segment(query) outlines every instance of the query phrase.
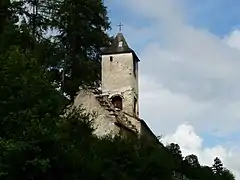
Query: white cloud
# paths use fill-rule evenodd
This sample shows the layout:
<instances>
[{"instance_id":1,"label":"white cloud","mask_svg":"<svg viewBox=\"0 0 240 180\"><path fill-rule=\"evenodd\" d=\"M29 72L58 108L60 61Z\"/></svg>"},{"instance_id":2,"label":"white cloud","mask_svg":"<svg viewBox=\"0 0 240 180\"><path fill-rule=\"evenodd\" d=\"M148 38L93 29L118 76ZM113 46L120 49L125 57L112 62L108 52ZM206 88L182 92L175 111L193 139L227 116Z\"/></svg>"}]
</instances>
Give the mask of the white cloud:
<instances>
[{"instance_id":1,"label":"white cloud","mask_svg":"<svg viewBox=\"0 0 240 180\"><path fill-rule=\"evenodd\" d=\"M141 75L149 78L154 78L154 83L158 84L157 91L148 90L148 94L153 93L155 97L151 98L154 102L150 102L150 98L142 98L141 108L142 114L146 119L154 119L155 124L152 125L156 128L156 122L163 120L165 125L171 127L185 120L190 121L201 130L214 131L218 130L219 134L235 132L239 131L239 118L229 110L236 102L240 102L240 85L236 82L240 82L240 75L239 71L240 63L240 51L232 46L230 42L237 41L238 35L237 31L222 39L206 30L196 28L187 22L187 17L184 11L184 0L177 1L169 0L151 0L149 1L125 0L119 3L141 15L154 20L153 25L142 31L133 27L127 29L129 34L135 34L140 33L142 39L147 39L151 36L152 42L145 44L143 52L137 52L140 56L141 60L140 65ZM141 97L145 94L144 89L141 89ZM152 103L155 105L150 109L148 105ZM228 128L223 124L228 122ZM138 8L135 8L135 4L138 4ZM133 35L129 35L130 40ZM132 41L136 41L135 37Z\"/></svg>"},{"instance_id":2,"label":"white cloud","mask_svg":"<svg viewBox=\"0 0 240 180\"><path fill-rule=\"evenodd\" d=\"M183 122L188 120L194 121L195 117L203 113L207 108L212 105L207 103L196 102L189 97L185 94L181 93L172 93L169 89L165 88L160 84L156 83L153 78L145 76L140 76L140 87L141 91L140 98L141 105L140 103L141 114L140 114L142 118L147 120L150 125L155 133L159 135L165 134L172 131L179 125Z\"/></svg>"},{"instance_id":3,"label":"white cloud","mask_svg":"<svg viewBox=\"0 0 240 180\"><path fill-rule=\"evenodd\" d=\"M238 178L240 178L240 171L238 161L239 155L236 150L231 150L232 147L228 147L221 145L217 145L211 148L204 147L202 138L195 136L193 129L188 126L180 125L185 122L190 122L197 132L202 132L222 136L229 136L234 133L240 133L240 112L239 114L240 104L240 30L235 30L223 39L205 29L197 28L188 23L188 14L185 13L184 7L185 0L151 0L147 1L143 0L124 0L118 1L118 5L135 12L138 15L151 21L150 26L140 29L129 25L125 32L128 39L134 43L130 44L139 44L136 35L143 39L149 39L152 41L144 43L143 51L137 53L141 58L140 67L141 74L140 83L140 113L157 135L173 133L174 129L179 127L173 137L178 140L183 149L186 153L195 152L203 163L212 163L212 158L219 155L224 161L226 165L236 173ZM191 142L196 142L195 147L187 145ZM235 142L239 151L240 142ZM185 135L180 133L185 131Z\"/></svg>"},{"instance_id":4,"label":"white cloud","mask_svg":"<svg viewBox=\"0 0 240 180\"><path fill-rule=\"evenodd\" d=\"M183 124L178 127L174 133L163 137L162 142L165 144L172 143L170 142L176 143L180 145L183 156L188 156L186 155L194 154L198 157L200 164L205 165L211 166L215 157L219 157L222 161L225 166L231 169L237 178L237 180L239 180L240 174L240 162L235 160L240 156L240 152L236 150L232 149L227 149L219 145L209 148L207 148L203 146L203 142L204 140L196 134L195 130L192 125L187 124Z\"/></svg>"},{"instance_id":5,"label":"white cloud","mask_svg":"<svg viewBox=\"0 0 240 180\"><path fill-rule=\"evenodd\" d=\"M232 33L224 38L225 41L229 46L233 48L240 49L240 30L236 29L232 32Z\"/></svg>"}]
</instances>

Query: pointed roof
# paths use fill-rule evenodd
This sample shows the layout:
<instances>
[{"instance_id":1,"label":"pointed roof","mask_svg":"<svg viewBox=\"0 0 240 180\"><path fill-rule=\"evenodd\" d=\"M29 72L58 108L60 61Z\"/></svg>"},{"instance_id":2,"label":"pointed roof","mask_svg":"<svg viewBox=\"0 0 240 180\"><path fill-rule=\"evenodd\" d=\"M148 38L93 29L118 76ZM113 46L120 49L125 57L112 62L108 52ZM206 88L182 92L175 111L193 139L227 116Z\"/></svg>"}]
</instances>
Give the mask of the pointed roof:
<instances>
[{"instance_id":1,"label":"pointed roof","mask_svg":"<svg viewBox=\"0 0 240 180\"><path fill-rule=\"evenodd\" d=\"M116 36L115 38L109 47L107 47L103 50L102 55L110 54L127 53L133 53L133 55L137 57L136 55L134 51L129 47L127 42L122 33L120 31ZM138 60L139 62L139 59L137 58Z\"/></svg>"}]
</instances>

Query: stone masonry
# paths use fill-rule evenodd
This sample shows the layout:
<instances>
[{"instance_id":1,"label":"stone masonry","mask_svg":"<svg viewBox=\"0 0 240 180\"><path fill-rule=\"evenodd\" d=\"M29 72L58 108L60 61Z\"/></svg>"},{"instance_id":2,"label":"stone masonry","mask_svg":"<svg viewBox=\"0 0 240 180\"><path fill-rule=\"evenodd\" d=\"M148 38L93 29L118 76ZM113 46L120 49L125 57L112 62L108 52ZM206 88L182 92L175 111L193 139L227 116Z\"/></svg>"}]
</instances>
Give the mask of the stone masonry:
<instances>
[{"instance_id":1,"label":"stone masonry","mask_svg":"<svg viewBox=\"0 0 240 180\"><path fill-rule=\"evenodd\" d=\"M156 141L156 137L144 121L139 118L139 98L138 75L138 66L139 60L136 54L128 45L122 33L118 33L110 47L104 49L102 56L102 74L101 91L97 93L90 90L80 90L74 102L74 106L84 108L89 113L94 114L94 120L93 124L94 128L94 134L100 137L105 136L112 136L119 135L126 136L129 134L133 134L139 137L143 137L147 140Z\"/></svg>"}]
</instances>

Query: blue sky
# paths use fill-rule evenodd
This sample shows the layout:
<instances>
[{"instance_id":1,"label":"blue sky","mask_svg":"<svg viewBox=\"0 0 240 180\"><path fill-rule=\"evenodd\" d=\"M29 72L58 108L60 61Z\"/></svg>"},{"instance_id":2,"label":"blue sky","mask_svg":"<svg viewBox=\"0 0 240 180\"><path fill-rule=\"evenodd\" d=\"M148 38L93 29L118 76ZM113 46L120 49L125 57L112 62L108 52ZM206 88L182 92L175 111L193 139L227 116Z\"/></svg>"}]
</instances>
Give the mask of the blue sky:
<instances>
[{"instance_id":1,"label":"blue sky","mask_svg":"<svg viewBox=\"0 0 240 180\"><path fill-rule=\"evenodd\" d=\"M239 27L240 23L240 11L239 9L240 5L240 1L232 0L203 0L199 1L195 0L185 0L186 10L187 15L188 13L188 21L193 25L201 28L205 28L217 35L221 37L226 35L234 29ZM155 22L143 17L142 17L135 13L121 6L119 6L119 2L115 0L109 0L105 2L108 7L110 19L112 23L112 29L111 33L114 34L117 30L117 24L120 22L124 23L131 24L137 27L146 27Z\"/></svg>"},{"instance_id":2,"label":"blue sky","mask_svg":"<svg viewBox=\"0 0 240 180\"><path fill-rule=\"evenodd\" d=\"M203 27L208 29L212 32L220 36L223 36L229 33L234 28L235 28L239 27L240 13L239 9L240 3L239 1L233 0L223 0L225 1L213 0L212 1L206 0L196 1L188 0L188 11L191 16L192 14L192 18L190 20L195 26L199 27Z\"/></svg>"},{"instance_id":3,"label":"blue sky","mask_svg":"<svg viewBox=\"0 0 240 180\"><path fill-rule=\"evenodd\" d=\"M178 142L182 148L183 154L187 154L192 153L198 155L200 161L204 164L211 165L212 161L215 156L219 156L223 161L226 166L233 170L239 180L240 176L240 163L236 161L240 156L240 105L240 74L239 70L240 64L240 1L232 0L147 0L106 0L112 25L111 35L115 35L118 31L117 24L120 22L124 24L123 29L123 33L131 47L134 49L141 59L140 66L140 115L149 125L155 134L164 136L163 141L167 143L172 142Z\"/></svg>"}]
</instances>

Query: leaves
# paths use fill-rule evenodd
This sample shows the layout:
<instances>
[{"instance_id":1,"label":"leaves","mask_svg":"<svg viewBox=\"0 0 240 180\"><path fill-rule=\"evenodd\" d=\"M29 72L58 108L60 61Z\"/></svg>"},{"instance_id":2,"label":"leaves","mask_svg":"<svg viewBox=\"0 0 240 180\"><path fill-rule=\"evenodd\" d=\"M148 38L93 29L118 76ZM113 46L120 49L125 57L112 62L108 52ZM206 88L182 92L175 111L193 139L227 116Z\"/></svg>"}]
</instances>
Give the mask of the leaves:
<instances>
[{"instance_id":1,"label":"leaves","mask_svg":"<svg viewBox=\"0 0 240 180\"><path fill-rule=\"evenodd\" d=\"M5 13L0 13L0 128L0 178L6 180L20 179L49 180L55 179L62 180L92 179L109 180L132 180L159 179L168 180L172 179L172 172L194 179L204 180L208 179L221 180L234 180L233 174L223 166L220 160L216 158L213 170L209 167L200 165L197 156L191 155L183 158L179 144L172 143L167 147L146 143L134 137L123 138L119 137L112 139L107 137L99 139L93 135L92 120L90 115L85 113L83 109L76 109L68 108L69 101L57 89L61 85L63 91L67 93L72 99L80 86L91 86L98 83L100 75L100 49L109 42L109 38L105 31L109 28L109 25L106 8L101 0L78 0L74 2L67 0L52 1L32 0L14 1L4 0L0 2L0 10ZM47 29L54 29L57 33L50 37L45 34ZM59 71L64 69L63 73Z\"/></svg>"},{"instance_id":2,"label":"leaves","mask_svg":"<svg viewBox=\"0 0 240 180\"><path fill-rule=\"evenodd\" d=\"M80 85L81 86L94 86L96 83L99 84L100 76L100 59L101 61L100 53L101 53L100 49L105 46L109 44L110 39L106 33L106 31L110 28L108 20L106 7L104 5L102 0L91 0L87 1L83 0L78 0L73 3L69 0L64 0L59 2L57 6L57 11L53 14L54 18L54 28L59 32L55 39L57 43L57 47L60 53L59 53L57 61L58 63L57 68L64 68L64 76L63 83L63 91L70 95L72 101Z\"/></svg>"},{"instance_id":3,"label":"leaves","mask_svg":"<svg viewBox=\"0 0 240 180\"><path fill-rule=\"evenodd\" d=\"M188 163L189 164L193 167L199 167L200 165L198 159L198 157L196 155L192 154L187 156L186 155L185 159Z\"/></svg>"},{"instance_id":4,"label":"leaves","mask_svg":"<svg viewBox=\"0 0 240 180\"><path fill-rule=\"evenodd\" d=\"M214 173L218 175L221 175L223 171L223 165L221 161L217 156L214 160L214 163L212 168Z\"/></svg>"}]
</instances>

